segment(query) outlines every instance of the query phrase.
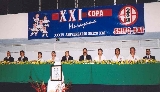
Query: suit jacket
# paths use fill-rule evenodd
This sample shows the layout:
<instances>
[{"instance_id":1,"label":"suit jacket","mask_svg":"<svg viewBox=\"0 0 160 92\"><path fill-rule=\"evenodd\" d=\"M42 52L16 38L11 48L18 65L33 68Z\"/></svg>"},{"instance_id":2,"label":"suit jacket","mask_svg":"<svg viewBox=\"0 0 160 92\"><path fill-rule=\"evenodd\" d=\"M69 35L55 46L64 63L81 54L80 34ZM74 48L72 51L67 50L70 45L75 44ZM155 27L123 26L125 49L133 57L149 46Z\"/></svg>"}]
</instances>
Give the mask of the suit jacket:
<instances>
[{"instance_id":1,"label":"suit jacket","mask_svg":"<svg viewBox=\"0 0 160 92\"><path fill-rule=\"evenodd\" d=\"M150 58L147 58L147 56L144 56L143 59L155 59L155 56L151 56L150 54Z\"/></svg>"},{"instance_id":2,"label":"suit jacket","mask_svg":"<svg viewBox=\"0 0 160 92\"><path fill-rule=\"evenodd\" d=\"M21 61L25 62L23 61L28 61L28 58L24 56L25 57L21 60L21 57L18 58L18 61Z\"/></svg>"},{"instance_id":3,"label":"suit jacket","mask_svg":"<svg viewBox=\"0 0 160 92\"><path fill-rule=\"evenodd\" d=\"M8 57L10 58L5 57L4 60L5 61L7 61L14 62L14 58L12 57Z\"/></svg>"},{"instance_id":4,"label":"suit jacket","mask_svg":"<svg viewBox=\"0 0 160 92\"><path fill-rule=\"evenodd\" d=\"M63 56L61 60L62 61L67 61L67 60L66 56ZM71 56L69 56L68 60L73 60L73 57Z\"/></svg>"},{"instance_id":5,"label":"suit jacket","mask_svg":"<svg viewBox=\"0 0 160 92\"><path fill-rule=\"evenodd\" d=\"M84 59L84 55L82 55L79 57L79 61L83 61ZM87 55L86 58L86 60L92 60L92 57L89 55Z\"/></svg>"}]
</instances>

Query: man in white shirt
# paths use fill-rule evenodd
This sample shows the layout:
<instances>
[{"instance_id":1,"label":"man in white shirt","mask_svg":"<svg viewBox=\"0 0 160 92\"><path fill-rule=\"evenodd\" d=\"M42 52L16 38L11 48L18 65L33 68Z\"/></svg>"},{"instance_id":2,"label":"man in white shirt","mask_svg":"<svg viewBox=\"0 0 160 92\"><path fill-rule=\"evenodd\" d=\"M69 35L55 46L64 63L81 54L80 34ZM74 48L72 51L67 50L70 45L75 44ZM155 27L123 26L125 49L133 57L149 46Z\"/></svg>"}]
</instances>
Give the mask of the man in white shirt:
<instances>
[{"instance_id":1,"label":"man in white shirt","mask_svg":"<svg viewBox=\"0 0 160 92\"><path fill-rule=\"evenodd\" d=\"M120 55L120 50L121 49L117 48L115 50L115 55L111 60L116 62L120 61L124 61L124 57Z\"/></svg>"},{"instance_id":2,"label":"man in white shirt","mask_svg":"<svg viewBox=\"0 0 160 92\"><path fill-rule=\"evenodd\" d=\"M136 49L133 47L131 47L130 50L130 54L127 58L127 60L130 60L135 61L141 59L136 55L135 54Z\"/></svg>"},{"instance_id":3,"label":"man in white shirt","mask_svg":"<svg viewBox=\"0 0 160 92\"><path fill-rule=\"evenodd\" d=\"M94 60L97 61L101 61L106 60L106 58L103 54L103 50L101 48L99 49L98 50L98 56L96 56Z\"/></svg>"},{"instance_id":4,"label":"man in white shirt","mask_svg":"<svg viewBox=\"0 0 160 92\"><path fill-rule=\"evenodd\" d=\"M61 63L60 59L56 57L56 53L57 52L53 51L52 50L51 55L52 56L49 61L53 62L52 61L55 63L53 64L61 64Z\"/></svg>"},{"instance_id":5,"label":"man in white shirt","mask_svg":"<svg viewBox=\"0 0 160 92\"><path fill-rule=\"evenodd\" d=\"M51 53L52 58L49 60L56 62L54 63L59 62L61 63L59 59L59 58L56 57L56 53L57 52L53 51Z\"/></svg>"},{"instance_id":6,"label":"man in white shirt","mask_svg":"<svg viewBox=\"0 0 160 92\"><path fill-rule=\"evenodd\" d=\"M44 60L42 58L42 52L38 52L38 61L44 62Z\"/></svg>"}]
</instances>

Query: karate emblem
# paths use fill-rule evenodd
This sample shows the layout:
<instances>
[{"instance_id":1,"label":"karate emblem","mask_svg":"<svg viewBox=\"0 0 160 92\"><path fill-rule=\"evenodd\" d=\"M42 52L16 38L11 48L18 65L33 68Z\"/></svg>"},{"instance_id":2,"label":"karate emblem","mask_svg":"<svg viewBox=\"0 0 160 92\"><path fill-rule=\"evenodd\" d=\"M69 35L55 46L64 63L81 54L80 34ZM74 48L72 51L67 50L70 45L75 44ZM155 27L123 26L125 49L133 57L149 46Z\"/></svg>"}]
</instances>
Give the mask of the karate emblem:
<instances>
[{"instance_id":1,"label":"karate emblem","mask_svg":"<svg viewBox=\"0 0 160 92\"><path fill-rule=\"evenodd\" d=\"M129 26L132 25L137 21L138 17L138 13L137 9L133 6L129 5L125 6L120 10L120 11L118 16L120 21L123 25Z\"/></svg>"}]
</instances>

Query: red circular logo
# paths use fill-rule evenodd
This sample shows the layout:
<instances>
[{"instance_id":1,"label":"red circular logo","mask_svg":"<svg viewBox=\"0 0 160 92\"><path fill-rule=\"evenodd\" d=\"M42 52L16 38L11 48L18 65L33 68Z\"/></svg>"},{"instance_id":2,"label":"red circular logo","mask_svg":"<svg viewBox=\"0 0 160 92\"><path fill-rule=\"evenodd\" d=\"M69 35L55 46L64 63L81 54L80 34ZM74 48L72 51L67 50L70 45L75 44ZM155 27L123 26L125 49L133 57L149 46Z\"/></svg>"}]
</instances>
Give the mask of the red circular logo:
<instances>
[{"instance_id":1,"label":"red circular logo","mask_svg":"<svg viewBox=\"0 0 160 92\"><path fill-rule=\"evenodd\" d=\"M138 13L137 9L133 6L129 5L125 6L120 10L120 11L118 16L120 21L123 25L129 26L132 25L137 21L138 17Z\"/></svg>"}]
</instances>

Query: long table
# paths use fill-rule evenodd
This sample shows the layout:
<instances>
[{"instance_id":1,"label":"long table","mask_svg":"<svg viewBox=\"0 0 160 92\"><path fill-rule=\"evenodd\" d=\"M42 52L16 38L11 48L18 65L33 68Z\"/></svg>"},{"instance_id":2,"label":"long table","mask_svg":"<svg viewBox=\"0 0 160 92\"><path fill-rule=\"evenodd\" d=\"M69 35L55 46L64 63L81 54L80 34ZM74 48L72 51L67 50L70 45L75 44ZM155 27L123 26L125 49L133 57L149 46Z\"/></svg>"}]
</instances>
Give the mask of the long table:
<instances>
[{"instance_id":1,"label":"long table","mask_svg":"<svg viewBox=\"0 0 160 92\"><path fill-rule=\"evenodd\" d=\"M65 82L72 82L72 84L96 84L115 85L156 85L160 84L160 64L158 63L154 64L144 64L124 65L117 65L97 64L80 64L66 65L62 65L63 75L64 73ZM33 80L38 81L43 81L46 83L47 83L50 77L50 69L51 65L47 64L45 65L0 65L0 82L5 82L22 83L26 83L28 82L30 77L32 77Z\"/></svg>"},{"instance_id":2,"label":"long table","mask_svg":"<svg viewBox=\"0 0 160 92\"><path fill-rule=\"evenodd\" d=\"M6 82L21 83L28 83L30 78L30 77L35 81L45 81L43 82L47 83L50 75L50 66L52 65L0 65L0 82Z\"/></svg>"}]
</instances>

